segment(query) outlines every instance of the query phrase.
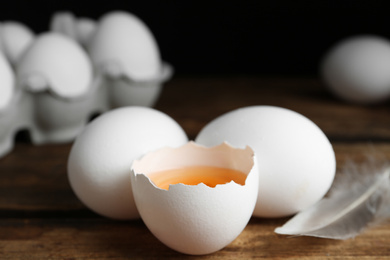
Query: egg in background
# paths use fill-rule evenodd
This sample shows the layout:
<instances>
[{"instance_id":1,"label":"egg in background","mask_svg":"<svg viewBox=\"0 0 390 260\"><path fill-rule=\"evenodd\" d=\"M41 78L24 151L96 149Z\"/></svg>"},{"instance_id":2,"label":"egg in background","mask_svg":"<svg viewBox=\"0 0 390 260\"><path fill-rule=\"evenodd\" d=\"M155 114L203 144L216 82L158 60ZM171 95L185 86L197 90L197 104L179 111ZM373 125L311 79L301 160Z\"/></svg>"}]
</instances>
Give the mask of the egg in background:
<instances>
[{"instance_id":1,"label":"egg in background","mask_svg":"<svg viewBox=\"0 0 390 260\"><path fill-rule=\"evenodd\" d=\"M14 139L13 131L14 113L14 108L17 104L17 97L18 95L15 87L15 83L14 72L9 62L0 50L0 158L8 153L13 147L13 137Z\"/></svg>"},{"instance_id":2,"label":"egg in background","mask_svg":"<svg viewBox=\"0 0 390 260\"><path fill-rule=\"evenodd\" d=\"M71 38L74 40L77 40L76 33L76 19L72 12L62 11L64 12L57 12L53 14L51 18L49 27L50 31L62 34Z\"/></svg>"},{"instance_id":3,"label":"egg in background","mask_svg":"<svg viewBox=\"0 0 390 260\"><path fill-rule=\"evenodd\" d=\"M68 162L68 175L71 186L78 198L89 208L99 214L114 219L132 219L139 218L139 214L134 202L130 180L131 166L134 160L149 152L166 146L177 147L186 143L188 139L183 129L169 116L153 108L131 106L115 109L105 113L91 122L76 139L72 147Z\"/></svg>"},{"instance_id":4,"label":"egg in background","mask_svg":"<svg viewBox=\"0 0 390 260\"><path fill-rule=\"evenodd\" d=\"M283 217L292 215L312 205L318 201L327 193L334 179L336 168L335 155L331 144L320 128L307 118L296 112L281 107L265 106L252 106L234 110L220 116L208 123L196 137L195 142L207 146L213 146L226 141L236 147L244 147L248 145L255 151L258 162L259 174L259 190L257 203L253 215L259 217Z\"/></svg>"},{"instance_id":5,"label":"egg in background","mask_svg":"<svg viewBox=\"0 0 390 260\"><path fill-rule=\"evenodd\" d=\"M23 24L19 22L15 21L7 21L0 23L0 43L1 49L11 64L14 66L16 65L20 57L23 53L33 41L35 36L34 32L30 28Z\"/></svg>"},{"instance_id":6,"label":"egg in background","mask_svg":"<svg viewBox=\"0 0 390 260\"><path fill-rule=\"evenodd\" d=\"M15 77L14 72L11 66L11 65L3 53L0 50L0 105L0 112L5 110L8 107L12 100L13 96L15 93ZM0 113L0 117L1 117L1 113Z\"/></svg>"},{"instance_id":7,"label":"egg in background","mask_svg":"<svg viewBox=\"0 0 390 260\"><path fill-rule=\"evenodd\" d=\"M8 153L13 147L13 124L14 120L12 111L16 104L17 97L17 93L15 87L15 76L10 64L6 58L0 50L0 158Z\"/></svg>"},{"instance_id":8,"label":"egg in background","mask_svg":"<svg viewBox=\"0 0 390 260\"><path fill-rule=\"evenodd\" d=\"M321 75L325 83L333 94L346 101L361 104L369 104L383 101L390 97L390 41L383 37L372 35L361 35L345 39L339 42L328 51L321 62Z\"/></svg>"},{"instance_id":9,"label":"egg in background","mask_svg":"<svg viewBox=\"0 0 390 260\"><path fill-rule=\"evenodd\" d=\"M96 22L92 19L85 17L76 17L72 12L66 11L62 11L54 13L51 19L50 24L50 31L60 33L69 37L76 41L84 47L88 46L91 37L96 29Z\"/></svg>"},{"instance_id":10,"label":"egg in background","mask_svg":"<svg viewBox=\"0 0 390 260\"><path fill-rule=\"evenodd\" d=\"M152 33L143 21L133 14L123 11L113 11L104 15L98 22L96 29L89 42L88 49L92 60L97 70L104 73L108 71L113 74L120 74L134 81L142 81L154 79L159 77L162 69L161 59L159 49L156 41Z\"/></svg>"},{"instance_id":11,"label":"egg in background","mask_svg":"<svg viewBox=\"0 0 390 260\"><path fill-rule=\"evenodd\" d=\"M78 41L81 45L85 47L89 45L90 40L95 32L97 26L96 21L90 18L84 17L79 17L76 21L75 27L76 33L76 37Z\"/></svg>"},{"instance_id":12,"label":"egg in background","mask_svg":"<svg viewBox=\"0 0 390 260\"><path fill-rule=\"evenodd\" d=\"M69 98L77 97L86 93L91 86L93 72L90 60L87 54L76 41L70 38L61 34L53 32L47 32L37 36L21 57L16 67L17 76L21 85L23 85L33 92L38 91L49 90L60 97Z\"/></svg>"}]
</instances>

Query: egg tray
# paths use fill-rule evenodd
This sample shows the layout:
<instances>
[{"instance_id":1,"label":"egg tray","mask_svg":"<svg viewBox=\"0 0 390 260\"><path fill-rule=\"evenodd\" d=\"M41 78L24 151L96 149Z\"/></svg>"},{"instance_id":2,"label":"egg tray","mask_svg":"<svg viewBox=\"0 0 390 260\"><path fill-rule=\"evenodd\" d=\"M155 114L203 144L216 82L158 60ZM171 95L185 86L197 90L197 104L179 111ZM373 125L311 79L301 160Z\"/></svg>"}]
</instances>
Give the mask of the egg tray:
<instances>
[{"instance_id":1,"label":"egg tray","mask_svg":"<svg viewBox=\"0 0 390 260\"><path fill-rule=\"evenodd\" d=\"M59 143L65 143L73 141L93 116L115 108L126 106L153 106L157 100L162 89L163 83L171 78L173 70L169 64L163 63L163 67L162 72L159 78L151 81L133 81L122 78L112 78L100 76L95 76L91 84L87 93L82 96L71 98L65 98L49 90L35 92L25 88L17 88L8 106L0 110L0 159L8 154L14 148L14 141L16 133L22 130L27 130L30 135L31 142L36 145Z\"/></svg>"}]
</instances>

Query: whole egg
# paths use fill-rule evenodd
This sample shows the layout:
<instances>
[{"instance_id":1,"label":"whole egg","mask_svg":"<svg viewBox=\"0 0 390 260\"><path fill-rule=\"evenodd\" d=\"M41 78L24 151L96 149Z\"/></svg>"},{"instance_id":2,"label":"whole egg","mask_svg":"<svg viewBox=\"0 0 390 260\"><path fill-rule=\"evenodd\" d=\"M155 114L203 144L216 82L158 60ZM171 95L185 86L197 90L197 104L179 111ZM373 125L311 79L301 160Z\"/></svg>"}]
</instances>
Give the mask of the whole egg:
<instances>
[{"instance_id":1,"label":"whole egg","mask_svg":"<svg viewBox=\"0 0 390 260\"><path fill-rule=\"evenodd\" d=\"M116 219L131 219L138 218L139 214L134 202L130 180L131 166L134 160L149 152L166 146L175 147L185 144L188 140L184 131L171 117L157 110L150 108L133 106L120 108L109 111L92 121L76 139L72 147L68 162L68 176L72 189L81 201L90 209L104 216Z\"/></svg>"},{"instance_id":2,"label":"whole egg","mask_svg":"<svg viewBox=\"0 0 390 260\"><path fill-rule=\"evenodd\" d=\"M351 102L365 104L380 102L390 97L390 41L383 37L371 35L362 35L348 38L341 41L331 48L325 56L321 64L321 69L322 77L331 92L342 99Z\"/></svg>"},{"instance_id":3,"label":"whole egg","mask_svg":"<svg viewBox=\"0 0 390 260\"><path fill-rule=\"evenodd\" d=\"M12 70L11 66L5 56L0 51L0 106L0 111L6 108L10 103L14 94L14 88L15 90L14 84L15 82L13 68Z\"/></svg>"},{"instance_id":4,"label":"whole egg","mask_svg":"<svg viewBox=\"0 0 390 260\"><path fill-rule=\"evenodd\" d=\"M77 97L86 93L90 88L92 80L92 66L88 55L76 41L64 35L53 32L48 32L37 36L21 57L16 67L17 75L20 84L24 85L28 88L33 91L49 90L57 95L61 97L68 98Z\"/></svg>"},{"instance_id":5,"label":"whole egg","mask_svg":"<svg viewBox=\"0 0 390 260\"><path fill-rule=\"evenodd\" d=\"M147 80L158 78L161 72L161 60L159 50L155 39L151 32L144 22L134 15L124 11L114 11L106 14L99 20L94 33L90 39L88 49L93 62L98 71L112 70L114 68L118 70L118 74L122 74L128 78L138 81Z\"/></svg>"},{"instance_id":6,"label":"whole egg","mask_svg":"<svg viewBox=\"0 0 390 260\"><path fill-rule=\"evenodd\" d=\"M31 29L25 25L19 22L13 21L7 21L0 24L0 44L3 51L6 56L11 64L14 65L18 62L19 58L32 42L35 36Z\"/></svg>"},{"instance_id":7,"label":"whole egg","mask_svg":"<svg viewBox=\"0 0 390 260\"><path fill-rule=\"evenodd\" d=\"M253 106L233 110L213 120L203 128L195 139L197 143L209 146L217 145L225 141L236 147L251 146L255 152L258 161L259 175L259 190L257 203L254 212L254 216L263 217L282 217L294 214L310 206L321 199L329 189L334 179L336 167L335 155L331 144L320 128L307 118L300 114L291 110L279 107L267 106Z\"/></svg>"}]
</instances>

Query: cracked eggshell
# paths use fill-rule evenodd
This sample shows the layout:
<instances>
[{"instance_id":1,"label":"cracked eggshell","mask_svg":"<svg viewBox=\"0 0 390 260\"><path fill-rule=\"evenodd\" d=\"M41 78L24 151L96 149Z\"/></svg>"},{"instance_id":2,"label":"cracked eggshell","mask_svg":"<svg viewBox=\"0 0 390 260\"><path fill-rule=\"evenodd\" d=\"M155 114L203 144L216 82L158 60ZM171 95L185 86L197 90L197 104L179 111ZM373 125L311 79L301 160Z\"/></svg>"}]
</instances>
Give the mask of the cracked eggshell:
<instances>
[{"instance_id":1,"label":"cracked eggshell","mask_svg":"<svg viewBox=\"0 0 390 260\"><path fill-rule=\"evenodd\" d=\"M92 66L89 58L86 53L77 42L70 38L61 34L53 32L50 32L39 35L24 53L21 58L16 68L18 80L32 91L48 90L63 98L71 98L78 97L87 93L92 83Z\"/></svg>"},{"instance_id":2,"label":"cracked eggshell","mask_svg":"<svg viewBox=\"0 0 390 260\"><path fill-rule=\"evenodd\" d=\"M198 143L209 146L215 145L221 142L226 141L237 147L242 147L248 145L253 148L257 156L260 175L258 200L253 216L262 217L282 217L294 214L312 205L318 201L326 194L332 183L335 175L336 167L335 155L331 144L320 128L307 118L296 112L284 108L269 106L252 106L231 111L213 120L202 129L194 141Z\"/></svg>"},{"instance_id":3,"label":"cracked eggshell","mask_svg":"<svg viewBox=\"0 0 390 260\"><path fill-rule=\"evenodd\" d=\"M0 52L0 118L1 116L1 111L7 108L12 100L14 94L15 88L14 83L15 85L15 77L14 72L9 62L3 54L4 53Z\"/></svg>"},{"instance_id":4,"label":"cracked eggshell","mask_svg":"<svg viewBox=\"0 0 390 260\"><path fill-rule=\"evenodd\" d=\"M91 122L77 138L72 147L68 162L68 175L71 186L78 198L89 208L99 214L114 219L134 219L139 217L133 198L130 180L130 174L132 162L148 152L166 146L176 147L184 144L189 140L182 128L169 116L157 110L150 108L133 106L115 109L105 113Z\"/></svg>"},{"instance_id":5,"label":"cracked eggshell","mask_svg":"<svg viewBox=\"0 0 390 260\"><path fill-rule=\"evenodd\" d=\"M256 202L258 190L258 174L254 152L249 146L244 149L237 149L225 143L211 148L207 148L194 143L190 142L178 148L163 148L147 154L139 160L135 161L132 166L131 181L135 200L142 219L152 233L163 243L174 250L187 254L197 255L208 254L218 251L232 242L242 231L246 226L252 214ZM195 185L174 184L167 190L156 187L148 176L157 171L180 168L189 166L212 166L238 170L247 175L244 186L233 181L225 184L219 184L214 187L209 187L202 183Z\"/></svg>"},{"instance_id":6,"label":"cracked eggshell","mask_svg":"<svg viewBox=\"0 0 390 260\"><path fill-rule=\"evenodd\" d=\"M162 67L160 55L157 43L152 33L142 20L130 13L122 11L113 11L105 15L99 20L95 31L90 40L88 49L93 62L98 71L104 72L112 67L120 70L120 73L135 81L141 81L154 79L159 77Z\"/></svg>"},{"instance_id":7,"label":"cracked eggshell","mask_svg":"<svg viewBox=\"0 0 390 260\"><path fill-rule=\"evenodd\" d=\"M16 65L20 57L23 53L33 41L35 36L32 30L23 24L19 22L13 21L8 21L0 23L0 34L1 48L9 61L12 65Z\"/></svg>"}]
</instances>

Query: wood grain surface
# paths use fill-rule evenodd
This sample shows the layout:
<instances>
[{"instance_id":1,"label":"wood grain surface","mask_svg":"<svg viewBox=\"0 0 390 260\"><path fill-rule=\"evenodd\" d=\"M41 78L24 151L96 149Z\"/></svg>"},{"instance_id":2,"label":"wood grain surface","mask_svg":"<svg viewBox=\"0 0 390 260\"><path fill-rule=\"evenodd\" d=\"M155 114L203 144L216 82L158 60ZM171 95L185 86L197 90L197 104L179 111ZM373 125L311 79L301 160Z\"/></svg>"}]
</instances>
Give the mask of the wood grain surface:
<instances>
[{"instance_id":1,"label":"wood grain surface","mask_svg":"<svg viewBox=\"0 0 390 260\"><path fill-rule=\"evenodd\" d=\"M68 183L66 166L71 144L33 146L28 140L18 135L13 152L0 159L0 259L183 259L187 258L218 259L244 259L255 258L278 259L390 259L390 224L385 224L366 231L354 239L343 241L306 237L289 237L275 234L274 229L284 223L289 218L275 219L252 218L248 225L238 238L221 251L205 256L189 256L178 253L161 244L148 230L141 220L131 221L116 221L99 216L88 209L76 198ZM339 100L331 95L317 78L284 78L232 77L178 77L166 84L159 100L155 107L171 116L184 128L190 139L194 139L202 127L214 118L224 113L240 107L255 105L272 105L285 107L301 113L317 124L329 138L335 151L339 171L347 160L364 161L368 152L385 160L390 160L390 102L369 106L352 105Z\"/></svg>"}]
</instances>

